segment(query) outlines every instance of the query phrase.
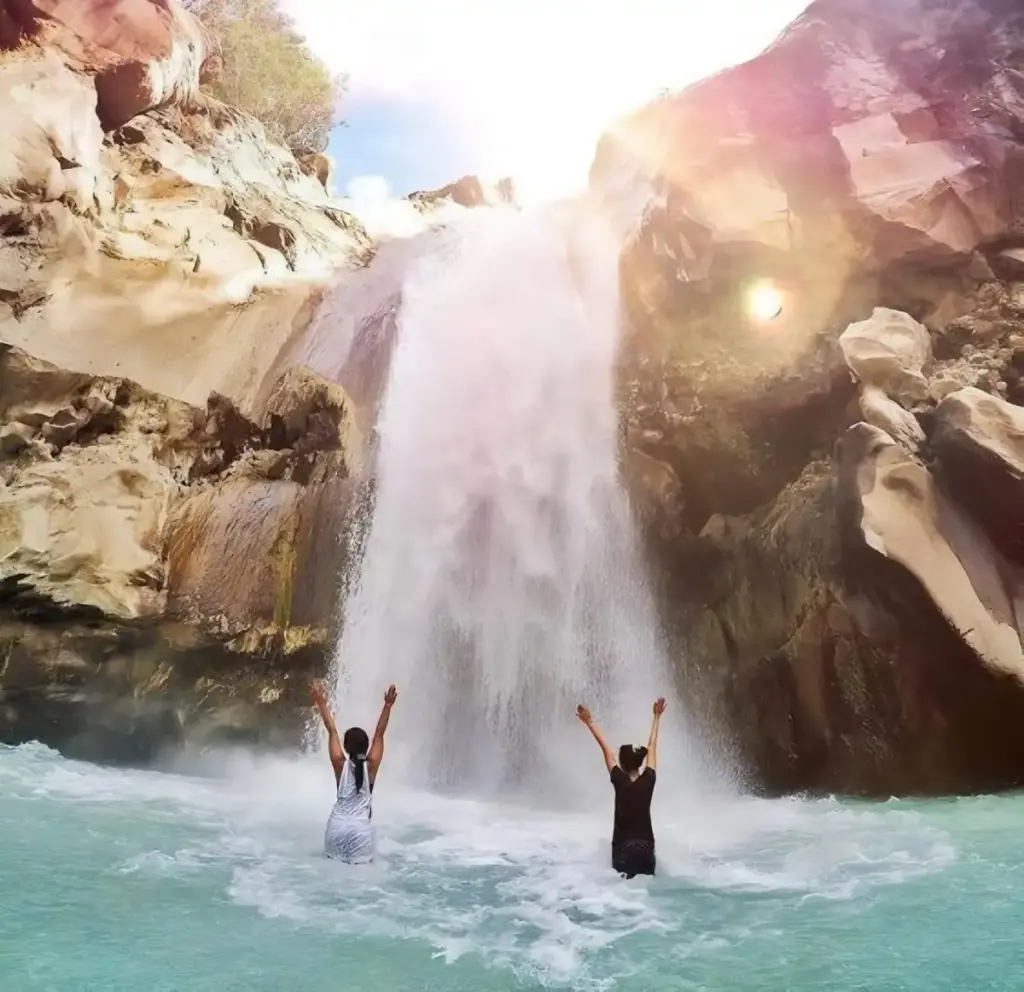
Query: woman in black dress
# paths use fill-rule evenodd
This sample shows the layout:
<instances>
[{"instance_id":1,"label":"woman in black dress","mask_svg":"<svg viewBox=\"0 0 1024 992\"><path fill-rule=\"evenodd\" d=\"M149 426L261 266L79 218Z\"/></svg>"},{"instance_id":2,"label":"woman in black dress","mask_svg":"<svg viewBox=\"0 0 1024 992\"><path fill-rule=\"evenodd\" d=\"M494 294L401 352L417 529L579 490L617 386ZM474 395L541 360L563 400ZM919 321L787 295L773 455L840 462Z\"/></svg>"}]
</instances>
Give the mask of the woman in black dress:
<instances>
[{"instance_id":1,"label":"woman in black dress","mask_svg":"<svg viewBox=\"0 0 1024 992\"><path fill-rule=\"evenodd\" d=\"M653 705L653 720L647 747L620 746L617 763L588 710L583 704L577 707L577 716L589 730L601 748L615 793L614 822L612 842L612 864L614 869L627 879L640 875L654 875L656 866L655 843L650 813L651 802L656 781L657 743L660 717L664 712L666 703L664 698L659 698Z\"/></svg>"}]
</instances>

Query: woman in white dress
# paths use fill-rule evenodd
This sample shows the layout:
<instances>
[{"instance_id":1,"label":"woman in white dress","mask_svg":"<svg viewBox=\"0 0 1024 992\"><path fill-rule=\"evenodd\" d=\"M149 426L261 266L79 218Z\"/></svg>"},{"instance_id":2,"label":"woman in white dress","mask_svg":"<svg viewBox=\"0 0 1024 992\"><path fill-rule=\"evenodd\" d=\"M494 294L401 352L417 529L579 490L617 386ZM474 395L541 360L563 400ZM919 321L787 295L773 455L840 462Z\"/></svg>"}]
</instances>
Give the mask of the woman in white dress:
<instances>
[{"instance_id":1,"label":"woman in white dress","mask_svg":"<svg viewBox=\"0 0 1024 992\"><path fill-rule=\"evenodd\" d=\"M375 837L372 822L372 793L384 752L384 739L392 707L398 697L394 684L386 690L384 703L371 744L364 729L354 726L345 732L343 740L339 736L333 716L327 704L323 686L315 683L311 691L312 699L328 733L328 752L336 779L337 797L327 825L325 836L325 853L329 857L352 864L368 864L375 859Z\"/></svg>"}]
</instances>

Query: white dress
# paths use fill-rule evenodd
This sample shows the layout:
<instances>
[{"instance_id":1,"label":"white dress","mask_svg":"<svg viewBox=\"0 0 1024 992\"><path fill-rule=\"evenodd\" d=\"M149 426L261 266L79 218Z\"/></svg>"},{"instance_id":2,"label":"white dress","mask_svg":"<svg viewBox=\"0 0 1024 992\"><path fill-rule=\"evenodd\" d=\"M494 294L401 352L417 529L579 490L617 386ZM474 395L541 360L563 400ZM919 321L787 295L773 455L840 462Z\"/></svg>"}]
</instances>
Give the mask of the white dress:
<instances>
[{"instance_id":1,"label":"white dress","mask_svg":"<svg viewBox=\"0 0 1024 992\"><path fill-rule=\"evenodd\" d=\"M328 821L325 834L325 853L329 857L352 864L368 864L374 860L375 850L375 835L372 823L372 797L368 766L364 764L363 788L357 790L352 762L346 758L338 784L337 799Z\"/></svg>"}]
</instances>

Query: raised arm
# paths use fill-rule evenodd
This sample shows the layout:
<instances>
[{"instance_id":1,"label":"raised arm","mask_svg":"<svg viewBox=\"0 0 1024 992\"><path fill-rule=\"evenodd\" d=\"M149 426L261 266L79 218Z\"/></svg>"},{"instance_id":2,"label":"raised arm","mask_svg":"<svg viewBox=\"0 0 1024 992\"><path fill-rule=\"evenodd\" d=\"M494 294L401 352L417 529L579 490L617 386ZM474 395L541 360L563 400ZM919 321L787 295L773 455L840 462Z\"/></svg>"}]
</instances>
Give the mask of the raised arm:
<instances>
[{"instance_id":1,"label":"raised arm","mask_svg":"<svg viewBox=\"0 0 1024 992\"><path fill-rule=\"evenodd\" d=\"M342 746L333 715L326 702L326 694L322 683L316 682L311 686L311 698L328 733L328 752L334 772L337 786L339 781L344 763L344 757Z\"/></svg>"},{"instance_id":2,"label":"raised arm","mask_svg":"<svg viewBox=\"0 0 1024 992\"><path fill-rule=\"evenodd\" d=\"M664 698L660 698L654 703L653 712L653 717L648 746L648 752L646 758L646 764L649 769L656 770L657 760L657 748L660 719L665 710L666 702Z\"/></svg>"},{"instance_id":3,"label":"raised arm","mask_svg":"<svg viewBox=\"0 0 1024 992\"><path fill-rule=\"evenodd\" d=\"M589 710L583 704L577 707L576 713L581 722L586 726L598 744L601 749L609 774L615 766L615 761L611 751L593 720Z\"/></svg>"},{"instance_id":4,"label":"raised arm","mask_svg":"<svg viewBox=\"0 0 1024 992\"><path fill-rule=\"evenodd\" d=\"M380 714L368 756L368 763L371 786L375 781L384 754L384 740L389 721L392 708L397 698L396 686L392 685L386 690L383 708Z\"/></svg>"}]
</instances>

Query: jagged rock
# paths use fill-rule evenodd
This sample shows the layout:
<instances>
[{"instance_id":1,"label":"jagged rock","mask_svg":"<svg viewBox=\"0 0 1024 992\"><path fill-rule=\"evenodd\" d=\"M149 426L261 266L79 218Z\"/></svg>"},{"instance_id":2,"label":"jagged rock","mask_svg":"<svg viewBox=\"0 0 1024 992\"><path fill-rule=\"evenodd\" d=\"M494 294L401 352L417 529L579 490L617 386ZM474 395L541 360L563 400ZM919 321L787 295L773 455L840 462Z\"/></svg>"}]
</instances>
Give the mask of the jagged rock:
<instances>
[{"instance_id":1,"label":"jagged rock","mask_svg":"<svg viewBox=\"0 0 1024 992\"><path fill-rule=\"evenodd\" d=\"M818 0L761 56L648 106L616 125L601 139L591 172L591 192L623 237L621 272L628 331L622 387L627 443L671 465L684 489L694 532L712 512L750 512L795 478L814 450L849 426L852 395L838 365L836 341L843 329L881 307L901 310L936 334L936 357L951 361L968 338L993 343L1008 334L1007 314L984 316L979 305L992 247L1020 236L1024 220L1020 198L1011 194L1024 170L1024 109L1015 68L1024 47L1024 13L1014 4L969 0L952 9L913 0ZM772 320L753 312L750 295L765 283L776 292L783 308ZM665 438L657 450L645 438ZM969 384L984 382L979 370Z\"/></svg>"},{"instance_id":2,"label":"jagged rock","mask_svg":"<svg viewBox=\"0 0 1024 992\"><path fill-rule=\"evenodd\" d=\"M1021 199L1012 194L1024 174L1024 94L1015 69L1024 50L1024 7L994 0L935 6L919 0L816 0L764 55L634 113L602 139L591 174L591 191L622 235L621 272L627 324L620 381L624 474L646 536L661 606L694 719L727 750L733 744L752 783L773 791L804 789L875 794L980 790L1021 785L1024 751L1020 595L1024 505L1019 488L1019 401L1024 401L1023 309L1013 261L1024 231ZM679 492L649 484L651 459L678 480Z\"/></svg>"},{"instance_id":3,"label":"jagged rock","mask_svg":"<svg viewBox=\"0 0 1024 992\"><path fill-rule=\"evenodd\" d=\"M967 388L946 396L938 406L931 445L937 460L937 470L944 486L969 513L998 549L1017 566L1024 567L1024 408L973 388ZM1024 615L1020 615L1017 625L1024 629Z\"/></svg>"},{"instance_id":4,"label":"jagged rock","mask_svg":"<svg viewBox=\"0 0 1024 992\"><path fill-rule=\"evenodd\" d=\"M169 0L3 0L0 11L0 50L29 42L51 54L59 52L69 65L94 76L95 111L105 131L122 125L138 114L174 102L185 102L197 94L201 67L206 55L205 37L197 19Z\"/></svg>"},{"instance_id":5,"label":"jagged rock","mask_svg":"<svg viewBox=\"0 0 1024 992\"><path fill-rule=\"evenodd\" d=\"M875 308L870 318L850 325L840 336L839 341L847 364L861 382L878 388L891 397L910 403L924 399L927 394L927 383L921 371L931 357L931 341L927 329L907 314L886 308Z\"/></svg>"},{"instance_id":6,"label":"jagged rock","mask_svg":"<svg viewBox=\"0 0 1024 992\"><path fill-rule=\"evenodd\" d=\"M933 794L1014 787L1024 779L1024 693L1020 692L1021 648L1010 605L1023 586L1008 577L999 554L963 510L941 492L923 465L881 431L861 423L845 432L834 457L816 459L767 507L739 520L712 518L701 537L686 537L666 543L671 566L663 571L676 644L688 663L679 677L693 705L693 720L734 756L751 786L772 793L802 790L872 795Z\"/></svg>"},{"instance_id":7,"label":"jagged rock","mask_svg":"<svg viewBox=\"0 0 1024 992\"><path fill-rule=\"evenodd\" d=\"M305 174L315 177L320 184L327 190L331 190L334 165L332 160L328 155L320 153L297 154L296 159L300 167Z\"/></svg>"},{"instance_id":8,"label":"jagged rock","mask_svg":"<svg viewBox=\"0 0 1024 992\"><path fill-rule=\"evenodd\" d=\"M996 274L1009 281L1024 279L1024 247L1004 249L996 254L992 260L993 269Z\"/></svg>"},{"instance_id":9,"label":"jagged rock","mask_svg":"<svg viewBox=\"0 0 1024 992\"><path fill-rule=\"evenodd\" d=\"M1013 604L1020 591L1004 588L998 552L986 542L975 524L939 491L929 471L884 432L864 424L852 427L842 442L853 452L839 457L854 467L860 503L860 531L867 546L902 565L917 578L943 615L983 662L1024 680L1024 656Z\"/></svg>"},{"instance_id":10,"label":"jagged rock","mask_svg":"<svg viewBox=\"0 0 1024 992\"><path fill-rule=\"evenodd\" d=\"M1021 8L1010 2L971 0L953 8L909 0L818 0L760 57L656 102L621 123L601 140L591 181L635 239L629 265L652 278L702 280L729 262L769 266L774 259L793 275L798 261L809 266L810 280L824 279L835 297L859 271L879 271L908 257L950 260L1020 228L1020 206L1008 194L1022 166L1018 139L1024 111L1017 72L1024 34Z\"/></svg>"}]
</instances>

